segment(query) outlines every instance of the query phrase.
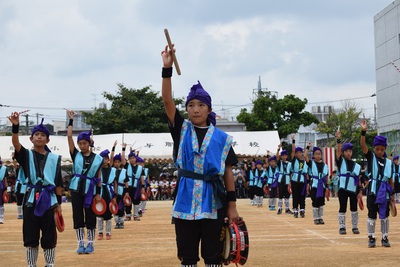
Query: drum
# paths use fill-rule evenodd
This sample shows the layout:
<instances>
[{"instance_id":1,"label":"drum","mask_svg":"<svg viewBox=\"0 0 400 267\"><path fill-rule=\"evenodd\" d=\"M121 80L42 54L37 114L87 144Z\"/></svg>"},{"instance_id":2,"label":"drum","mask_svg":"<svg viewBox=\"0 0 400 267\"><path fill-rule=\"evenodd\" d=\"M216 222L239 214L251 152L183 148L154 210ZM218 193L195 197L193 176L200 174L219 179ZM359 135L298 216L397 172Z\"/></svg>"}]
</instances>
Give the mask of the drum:
<instances>
[{"instance_id":1,"label":"drum","mask_svg":"<svg viewBox=\"0 0 400 267\"><path fill-rule=\"evenodd\" d=\"M123 201L125 206L129 206L132 205L132 201L130 196L129 195L125 195L123 198Z\"/></svg>"},{"instance_id":2,"label":"drum","mask_svg":"<svg viewBox=\"0 0 400 267\"><path fill-rule=\"evenodd\" d=\"M223 257L223 261L226 266L232 263L243 265L246 263L248 257L249 249L249 238L247 228L243 219L236 222L232 222L229 226L225 226L223 229L225 235Z\"/></svg>"},{"instance_id":3,"label":"drum","mask_svg":"<svg viewBox=\"0 0 400 267\"><path fill-rule=\"evenodd\" d=\"M147 194L144 192L145 193L141 193L140 197L141 201L146 201L147 199Z\"/></svg>"},{"instance_id":4,"label":"drum","mask_svg":"<svg viewBox=\"0 0 400 267\"><path fill-rule=\"evenodd\" d=\"M147 197L148 199L151 195L151 191L150 187L147 187L146 191L147 195Z\"/></svg>"},{"instance_id":5,"label":"drum","mask_svg":"<svg viewBox=\"0 0 400 267\"><path fill-rule=\"evenodd\" d=\"M3 199L3 203L8 203L9 201L10 195L6 192L4 192L2 197Z\"/></svg>"},{"instance_id":6,"label":"drum","mask_svg":"<svg viewBox=\"0 0 400 267\"><path fill-rule=\"evenodd\" d=\"M364 205L362 197L358 197L358 203L360 210L364 210Z\"/></svg>"},{"instance_id":7,"label":"drum","mask_svg":"<svg viewBox=\"0 0 400 267\"><path fill-rule=\"evenodd\" d=\"M390 201L390 207L389 205L390 213L393 217L395 217L397 216L397 210L396 205L394 201Z\"/></svg>"},{"instance_id":8,"label":"drum","mask_svg":"<svg viewBox=\"0 0 400 267\"><path fill-rule=\"evenodd\" d=\"M54 219L56 227L59 232L63 232L65 228L64 219L63 220L63 215L59 213L58 212L57 207L54 211Z\"/></svg>"},{"instance_id":9,"label":"drum","mask_svg":"<svg viewBox=\"0 0 400 267\"><path fill-rule=\"evenodd\" d=\"M98 216L100 216L104 214L106 210L106 203L104 199L102 197L101 199L98 203L94 198L92 204L92 209L94 213Z\"/></svg>"},{"instance_id":10,"label":"drum","mask_svg":"<svg viewBox=\"0 0 400 267\"><path fill-rule=\"evenodd\" d=\"M118 213L118 204L115 202L111 201L109 204L109 208L110 212L114 215Z\"/></svg>"}]
</instances>

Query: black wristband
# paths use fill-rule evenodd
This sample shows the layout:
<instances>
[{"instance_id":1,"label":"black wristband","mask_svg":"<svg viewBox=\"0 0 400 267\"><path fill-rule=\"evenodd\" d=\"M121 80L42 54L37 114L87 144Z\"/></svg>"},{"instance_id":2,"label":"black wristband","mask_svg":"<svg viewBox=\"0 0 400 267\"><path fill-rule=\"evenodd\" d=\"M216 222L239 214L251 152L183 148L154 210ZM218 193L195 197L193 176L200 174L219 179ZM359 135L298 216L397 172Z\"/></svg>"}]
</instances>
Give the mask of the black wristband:
<instances>
[{"instance_id":1,"label":"black wristband","mask_svg":"<svg viewBox=\"0 0 400 267\"><path fill-rule=\"evenodd\" d=\"M236 202L236 195L235 191L228 191L227 194L227 198L228 202Z\"/></svg>"},{"instance_id":2,"label":"black wristband","mask_svg":"<svg viewBox=\"0 0 400 267\"><path fill-rule=\"evenodd\" d=\"M18 134L19 130L19 124L15 125L13 123L12 128L12 133L17 134Z\"/></svg>"},{"instance_id":3,"label":"black wristband","mask_svg":"<svg viewBox=\"0 0 400 267\"><path fill-rule=\"evenodd\" d=\"M60 195L56 195L58 204L61 205L62 201L62 196Z\"/></svg>"},{"instance_id":4,"label":"black wristband","mask_svg":"<svg viewBox=\"0 0 400 267\"><path fill-rule=\"evenodd\" d=\"M309 150L310 148L310 146L307 146L306 149Z\"/></svg>"},{"instance_id":5,"label":"black wristband","mask_svg":"<svg viewBox=\"0 0 400 267\"><path fill-rule=\"evenodd\" d=\"M295 139L293 139L292 142L292 144L295 144Z\"/></svg>"},{"instance_id":6,"label":"black wristband","mask_svg":"<svg viewBox=\"0 0 400 267\"><path fill-rule=\"evenodd\" d=\"M115 152L115 146L112 147L112 152Z\"/></svg>"},{"instance_id":7,"label":"black wristband","mask_svg":"<svg viewBox=\"0 0 400 267\"><path fill-rule=\"evenodd\" d=\"M366 136L366 130L362 130L361 132L361 136Z\"/></svg>"},{"instance_id":8,"label":"black wristband","mask_svg":"<svg viewBox=\"0 0 400 267\"><path fill-rule=\"evenodd\" d=\"M123 146L122 151L125 151L126 149L126 147L124 147Z\"/></svg>"},{"instance_id":9,"label":"black wristband","mask_svg":"<svg viewBox=\"0 0 400 267\"><path fill-rule=\"evenodd\" d=\"M168 68L162 68L162 78L170 78L172 77L172 73L173 69L172 67Z\"/></svg>"},{"instance_id":10,"label":"black wristband","mask_svg":"<svg viewBox=\"0 0 400 267\"><path fill-rule=\"evenodd\" d=\"M101 193L101 186L96 186L96 195Z\"/></svg>"},{"instance_id":11,"label":"black wristband","mask_svg":"<svg viewBox=\"0 0 400 267\"><path fill-rule=\"evenodd\" d=\"M73 119L70 119L69 122L68 126L73 126Z\"/></svg>"},{"instance_id":12,"label":"black wristband","mask_svg":"<svg viewBox=\"0 0 400 267\"><path fill-rule=\"evenodd\" d=\"M337 144L340 144L341 143L341 139L337 139Z\"/></svg>"}]
</instances>

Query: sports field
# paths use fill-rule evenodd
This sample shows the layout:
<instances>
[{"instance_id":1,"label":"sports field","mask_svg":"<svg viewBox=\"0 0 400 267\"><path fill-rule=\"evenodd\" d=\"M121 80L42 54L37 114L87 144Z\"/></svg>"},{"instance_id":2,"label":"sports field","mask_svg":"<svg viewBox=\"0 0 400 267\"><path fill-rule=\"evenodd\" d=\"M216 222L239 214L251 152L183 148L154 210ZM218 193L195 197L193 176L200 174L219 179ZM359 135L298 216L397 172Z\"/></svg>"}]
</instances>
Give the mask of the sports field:
<instances>
[{"instance_id":1,"label":"sports field","mask_svg":"<svg viewBox=\"0 0 400 267\"><path fill-rule=\"evenodd\" d=\"M267 207L259 208L251 206L248 200L238 200L237 204L240 215L244 218L249 232L250 243L249 258L245 266L398 266L400 258L400 223L398 217L390 217L390 225L389 238L392 248L381 248L380 241L381 236L379 219L376 226L377 240L377 248L367 248L366 219L367 210L360 211L360 220L359 227L361 234L355 235L351 233L351 224L346 235L339 235L337 218L338 201L333 197L325 206L325 225L313 225L310 199L307 200L306 218L295 218L287 214L278 215ZM70 203L64 203L62 207L66 226L66 230L58 235L58 243L56 253L56 266L79 266L92 267L115 266L180 266L176 256L175 237L170 215L171 201L153 201L148 203L146 212L140 221L130 221L125 223L125 229L112 229L112 240L95 240L95 253L90 255L80 255L76 254L77 243L75 233L72 227L72 212ZM22 220L17 220L16 204L5 204L5 224L0 225L0 266L25 266L25 249L22 243ZM43 254L41 249L37 266L44 266ZM348 211L347 218L348 225L351 219ZM201 261L198 266L205 266Z\"/></svg>"}]
</instances>

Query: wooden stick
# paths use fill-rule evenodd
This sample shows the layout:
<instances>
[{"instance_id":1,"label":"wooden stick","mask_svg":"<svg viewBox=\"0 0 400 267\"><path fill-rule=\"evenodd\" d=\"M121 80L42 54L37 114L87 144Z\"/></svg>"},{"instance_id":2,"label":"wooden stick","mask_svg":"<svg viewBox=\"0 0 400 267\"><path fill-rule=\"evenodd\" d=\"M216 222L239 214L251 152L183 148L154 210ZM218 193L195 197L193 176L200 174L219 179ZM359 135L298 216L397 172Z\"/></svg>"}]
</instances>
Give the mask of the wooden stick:
<instances>
[{"instance_id":1,"label":"wooden stick","mask_svg":"<svg viewBox=\"0 0 400 267\"><path fill-rule=\"evenodd\" d=\"M171 51L172 56L176 71L178 75L181 75L181 73L179 65L173 48L172 43L170 38L169 33L167 29L164 29L164 31L167 41L169 47Z\"/></svg>"}]
</instances>

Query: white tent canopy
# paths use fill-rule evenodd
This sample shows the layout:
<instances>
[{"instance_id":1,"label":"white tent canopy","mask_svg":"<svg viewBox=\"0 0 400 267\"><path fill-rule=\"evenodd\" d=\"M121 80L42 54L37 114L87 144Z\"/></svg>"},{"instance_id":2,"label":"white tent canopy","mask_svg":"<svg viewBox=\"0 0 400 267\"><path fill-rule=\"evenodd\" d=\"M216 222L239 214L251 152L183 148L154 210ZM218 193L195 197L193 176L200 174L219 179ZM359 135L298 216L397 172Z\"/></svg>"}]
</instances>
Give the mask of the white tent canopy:
<instances>
[{"instance_id":1,"label":"white tent canopy","mask_svg":"<svg viewBox=\"0 0 400 267\"><path fill-rule=\"evenodd\" d=\"M118 143L116 149L116 153L121 153L121 142L127 143L127 146L137 150L142 158L159 158L163 159L172 157L173 143L170 133L130 133L123 134L94 135L94 152L99 153L106 149L110 150L117 139ZM233 146L236 154L249 155L265 155L267 150L275 152L280 140L277 131L259 131L255 132L227 132L232 136L234 141ZM50 141L48 145L52 152L61 155L64 162L71 159L69 152L67 138L66 136L50 136ZM3 162L11 161L11 155L14 150L11 141L11 136L0 136L0 151ZM31 148L32 144L28 136L19 136L20 142L25 148ZM127 155L129 152L129 148L127 148ZM76 142L76 137L73 138Z\"/></svg>"}]
</instances>

